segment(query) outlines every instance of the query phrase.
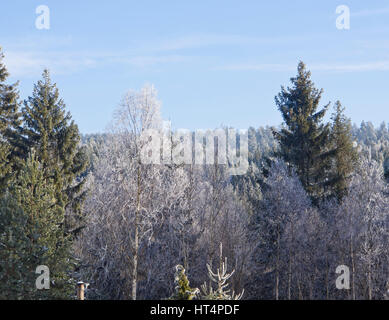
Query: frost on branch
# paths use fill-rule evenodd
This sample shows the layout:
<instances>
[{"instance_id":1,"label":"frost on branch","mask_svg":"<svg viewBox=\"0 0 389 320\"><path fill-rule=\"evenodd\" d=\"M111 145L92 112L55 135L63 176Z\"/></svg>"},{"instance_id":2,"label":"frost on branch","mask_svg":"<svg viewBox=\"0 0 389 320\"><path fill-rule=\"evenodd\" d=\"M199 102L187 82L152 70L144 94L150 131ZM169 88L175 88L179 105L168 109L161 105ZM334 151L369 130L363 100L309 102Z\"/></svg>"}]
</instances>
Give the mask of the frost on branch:
<instances>
[{"instance_id":1,"label":"frost on branch","mask_svg":"<svg viewBox=\"0 0 389 320\"><path fill-rule=\"evenodd\" d=\"M226 288L230 285L227 282L231 277L234 274L235 270L230 273L227 272L227 258L226 256L223 263L222 247L222 243L220 243L220 265L216 272L213 272L211 266L207 263L207 267L209 275L209 279L213 282L217 284L217 288L215 291L210 283L208 288L205 282L201 287L203 293L202 300L239 300L243 297L244 290L239 294L235 294L234 290L230 295L230 289Z\"/></svg>"}]
</instances>

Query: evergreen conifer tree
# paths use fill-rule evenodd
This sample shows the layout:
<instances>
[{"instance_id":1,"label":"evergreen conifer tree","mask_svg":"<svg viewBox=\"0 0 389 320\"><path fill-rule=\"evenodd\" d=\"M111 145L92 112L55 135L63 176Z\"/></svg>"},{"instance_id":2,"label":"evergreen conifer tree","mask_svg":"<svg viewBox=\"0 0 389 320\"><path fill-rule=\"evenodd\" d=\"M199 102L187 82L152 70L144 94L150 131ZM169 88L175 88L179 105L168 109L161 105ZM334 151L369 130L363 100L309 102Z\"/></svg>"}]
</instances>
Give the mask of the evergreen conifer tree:
<instances>
[{"instance_id":1,"label":"evergreen conifer tree","mask_svg":"<svg viewBox=\"0 0 389 320\"><path fill-rule=\"evenodd\" d=\"M8 159L9 153L9 149L8 145L4 142L0 142L0 195L1 195L5 192L10 175L12 169Z\"/></svg>"},{"instance_id":2,"label":"evergreen conifer tree","mask_svg":"<svg viewBox=\"0 0 389 320\"><path fill-rule=\"evenodd\" d=\"M195 298L199 291L197 288L191 288L190 285L189 281L185 273L185 269L182 265L178 265L174 268L176 269L175 276L175 282L176 286L175 289L175 293L168 299L173 300L192 300Z\"/></svg>"},{"instance_id":3,"label":"evergreen conifer tree","mask_svg":"<svg viewBox=\"0 0 389 320\"><path fill-rule=\"evenodd\" d=\"M353 145L352 130L351 121L345 117L344 112L345 108L341 106L341 104L338 100L335 105L335 111L332 118L333 121L331 133L331 141L333 145L334 155L332 179L333 193L340 202L347 193L348 186L351 175L355 168L358 157L358 155Z\"/></svg>"},{"instance_id":4,"label":"evergreen conifer tree","mask_svg":"<svg viewBox=\"0 0 389 320\"><path fill-rule=\"evenodd\" d=\"M6 83L9 74L5 66L2 62L4 56L0 48L0 161L1 159L0 168L0 189L4 189L13 171L15 171L16 167L19 162L19 152L18 143L20 132L19 133L21 122L19 108L19 94L17 90L18 83L13 84L11 85Z\"/></svg>"},{"instance_id":5,"label":"evergreen conifer tree","mask_svg":"<svg viewBox=\"0 0 389 320\"><path fill-rule=\"evenodd\" d=\"M16 178L12 181L12 185L1 200L0 209L0 242L2 247L0 251L0 280L1 286L0 297L7 299L67 299L71 297L74 285L70 276L73 266L73 262L71 254L71 236L65 236L64 227L65 209L58 202L55 197L55 186L52 180L45 177L40 163L32 155L28 159ZM46 265L50 271L50 289L37 290L35 283L37 277L36 268L41 265Z\"/></svg>"},{"instance_id":6,"label":"evergreen conifer tree","mask_svg":"<svg viewBox=\"0 0 389 320\"><path fill-rule=\"evenodd\" d=\"M244 289L240 294L236 294L234 291L230 292L231 290L226 288L230 285L227 281L231 278L235 271L234 269L231 273L227 273L227 257L223 260L222 243L220 243L219 250L219 262L219 268L213 273L211 265L207 264L208 274L210 281L216 284L217 286L216 290L214 290L210 282L209 286L205 283L201 286L202 292L201 300L240 300L244 293Z\"/></svg>"},{"instance_id":7,"label":"evergreen conifer tree","mask_svg":"<svg viewBox=\"0 0 389 320\"><path fill-rule=\"evenodd\" d=\"M275 98L275 102L282 115L285 126L279 131L274 131L275 136L280 143L280 154L287 163L295 167L298 174L305 189L315 202L323 197L328 181L328 174L331 163L330 134L330 128L329 124L324 124L323 119L328 109L329 104L318 110L319 104L323 90L319 90L314 87L314 83L310 80L311 74L307 69L304 63L300 62L298 66L298 73L296 77L291 78L292 86L287 88L282 87L280 93Z\"/></svg>"},{"instance_id":8,"label":"evergreen conifer tree","mask_svg":"<svg viewBox=\"0 0 389 320\"><path fill-rule=\"evenodd\" d=\"M56 198L62 206L66 207L66 230L70 232L75 232L80 230L80 226L82 222L81 211L81 205L85 197L85 191L82 189L85 181L85 173L87 165L87 158L84 149L79 147L80 135L77 126L71 118L70 112L66 112L64 102L59 96L59 92L55 84L52 84L48 70L44 70L42 79L34 86L33 95L24 101L24 105L22 112L24 123L23 131L28 151L35 150L38 159L42 165L45 173L46 178L52 179L56 187Z\"/></svg>"},{"instance_id":9,"label":"evergreen conifer tree","mask_svg":"<svg viewBox=\"0 0 389 320\"><path fill-rule=\"evenodd\" d=\"M38 257L44 254L43 248L37 245L30 239L29 235L35 235L36 226L28 224L28 217L15 200L9 194L3 196L0 200L0 241L1 245L0 254L0 299L11 299L15 300L24 299L34 299L35 283L34 268L40 265Z\"/></svg>"}]
</instances>

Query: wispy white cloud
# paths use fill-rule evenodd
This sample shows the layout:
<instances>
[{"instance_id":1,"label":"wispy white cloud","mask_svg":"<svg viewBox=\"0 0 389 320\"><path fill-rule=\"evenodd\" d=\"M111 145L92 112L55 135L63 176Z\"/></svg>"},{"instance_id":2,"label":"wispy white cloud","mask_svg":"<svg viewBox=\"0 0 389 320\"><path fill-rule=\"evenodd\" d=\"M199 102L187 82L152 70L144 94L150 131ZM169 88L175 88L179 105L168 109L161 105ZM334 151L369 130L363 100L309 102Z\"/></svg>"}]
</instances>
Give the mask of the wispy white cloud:
<instances>
[{"instance_id":1,"label":"wispy white cloud","mask_svg":"<svg viewBox=\"0 0 389 320\"><path fill-rule=\"evenodd\" d=\"M112 52L93 50L85 51L74 49L80 46L75 44L75 39L70 36L59 37L47 36L42 37L30 36L3 42L5 54L5 61L10 72L14 77L31 76L36 76L40 74L43 68L49 68L53 74L69 74L109 64L119 64L136 68L146 68L152 66L193 61L196 57L177 53L175 51L187 49L191 49L214 46L239 46L284 44L290 41L298 41L299 38L285 37L263 38L238 35L208 34L191 35L168 39L157 42L143 43Z\"/></svg>"},{"instance_id":2,"label":"wispy white cloud","mask_svg":"<svg viewBox=\"0 0 389 320\"><path fill-rule=\"evenodd\" d=\"M350 64L338 64L330 63L316 64L312 64L308 65L308 68L313 71L345 72L357 72L380 71L389 71L389 60L385 61L365 62ZM215 70L238 71L261 71L282 72L286 71L287 72L291 71L296 70L296 66L287 64L233 64L213 68Z\"/></svg>"},{"instance_id":3,"label":"wispy white cloud","mask_svg":"<svg viewBox=\"0 0 389 320\"><path fill-rule=\"evenodd\" d=\"M66 75L76 73L88 69L109 65L121 65L136 68L143 68L165 64L191 61L191 57L176 55L150 56L129 56L124 53L123 54L117 53L113 54L105 53L87 54L83 52L75 52L71 53L63 52L30 52L8 51L5 56L4 62L12 76L19 77L25 76L30 77L39 75L44 68L48 68L54 74Z\"/></svg>"},{"instance_id":4,"label":"wispy white cloud","mask_svg":"<svg viewBox=\"0 0 389 320\"><path fill-rule=\"evenodd\" d=\"M153 66L160 66L168 64L188 63L205 58L175 52L180 50L214 46L236 46L240 47L254 45L279 46L292 41L294 45L300 40L307 40L307 36L293 37L288 36L284 37L265 38L244 36L238 35L204 34L202 35L192 35L169 39L158 42L135 45L115 51L93 50L79 50L72 37L59 37L15 39L14 43L9 43L4 46L5 62L11 74L16 77L31 76L39 76L44 68L49 68L53 74L70 74L93 68L109 65L120 65L131 68L147 68ZM323 63L309 66L310 70L324 71L347 72L380 71L389 71L389 60L384 60L379 61L354 63ZM213 70L239 71L255 71L290 72L296 69L295 63L266 63L245 62L241 63L214 66Z\"/></svg>"},{"instance_id":5,"label":"wispy white cloud","mask_svg":"<svg viewBox=\"0 0 389 320\"><path fill-rule=\"evenodd\" d=\"M322 64L312 65L311 68L312 70L323 71L327 71L350 72L356 72L379 71L389 71L389 60L381 61L365 62L350 64Z\"/></svg>"},{"instance_id":6,"label":"wispy white cloud","mask_svg":"<svg viewBox=\"0 0 389 320\"><path fill-rule=\"evenodd\" d=\"M385 7L387 8L369 9L363 10L355 12L351 12L351 16L356 17L362 17L378 15L389 14L389 7Z\"/></svg>"},{"instance_id":7,"label":"wispy white cloud","mask_svg":"<svg viewBox=\"0 0 389 320\"><path fill-rule=\"evenodd\" d=\"M214 70L237 71L271 71L278 72L295 70L297 66L282 64L272 64L268 63L270 64L233 64L216 67L215 66Z\"/></svg>"},{"instance_id":8,"label":"wispy white cloud","mask_svg":"<svg viewBox=\"0 0 389 320\"><path fill-rule=\"evenodd\" d=\"M47 35L41 36L31 35L18 38L6 39L2 40L2 48L5 56L4 61L11 75L16 77L27 76L35 76L40 74L44 68L49 68L53 74L70 74L86 68L91 68L97 65L97 57L81 51L73 51L74 43L72 36L55 36Z\"/></svg>"},{"instance_id":9,"label":"wispy white cloud","mask_svg":"<svg viewBox=\"0 0 389 320\"><path fill-rule=\"evenodd\" d=\"M44 68L50 69L53 74L70 74L79 71L83 69L95 67L97 63L97 60L91 57L83 56L69 53L47 52L7 51L4 60L6 65L12 76L18 77L23 76L35 76L40 74Z\"/></svg>"},{"instance_id":10,"label":"wispy white cloud","mask_svg":"<svg viewBox=\"0 0 389 320\"><path fill-rule=\"evenodd\" d=\"M109 59L111 62L124 64L129 65L136 67L142 68L160 64L177 63L182 62L186 62L191 61L192 57L180 55L173 55L151 56L139 56L127 57L124 55L120 56L116 56Z\"/></svg>"},{"instance_id":11,"label":"wispy white cloud","mask_svg":"<svg viewBox=\"0 0 389 320\"><path fill-rule=\"evenodd\" d=\"M150 45L148 49L152 51L172 51L205 47L216 46L231 46L254 45L284 44L290 42L294 43L297 41L306 39L306 37L299 36L297 37L288 36L280 37L257 37L240 35L220 34L199 34L197 35L190 35L179 37L172 39L165 39L157 43Z\"/></svg>"},{"instance_id":12,"label":"wispy white cloud","mask_svg":"<svg viewBox=\"0 0 389 320\"><path fill-rule=\"evenodd\" d=\"M5 56L4 61L11 75L15 77L34 77L39 76L44 68L48 68L54 74L73 74L84 70L108 65L117 64L134 68L143 68L155 65L161 64L182 62L188 60L184 56L160 54L150 55L133 48L110 51L104 49L86 50L80 39L76 39L72 36L32 35L15 38L2 39L1 45Z\"/></svg>"}]
</instances>

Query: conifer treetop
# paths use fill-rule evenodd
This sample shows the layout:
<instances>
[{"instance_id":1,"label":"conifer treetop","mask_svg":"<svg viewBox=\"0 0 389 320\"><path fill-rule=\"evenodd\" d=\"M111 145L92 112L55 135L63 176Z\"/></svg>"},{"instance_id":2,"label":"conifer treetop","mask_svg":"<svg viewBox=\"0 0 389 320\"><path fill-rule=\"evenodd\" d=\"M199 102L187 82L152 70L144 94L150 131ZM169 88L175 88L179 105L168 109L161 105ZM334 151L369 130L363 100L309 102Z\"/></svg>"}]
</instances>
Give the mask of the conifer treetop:
<instances>
[{"instance_id":1,"label":"conifer treetop","mask_svg":"<svg viewBox=\"0 0 389 320\"><path fill-rule=\"evenodd\" d=\"M234 274L235 270L229 273L227 271L228 267L227 262L227 257L225 257L223 262L222 244L221 242L219 248L219 252L220 264L218 269L214 273L210 264L207 264L208 274L209 278L212 282L217 284L217 288L215 291L210 283L208 288L205 282L201 287L203 293L202 300L240 300L244 293L244 289L239 295L234 292L230 293L230 289L226 288L230 285L227 282L232 276Z\"/></svg>"}]
</instances>

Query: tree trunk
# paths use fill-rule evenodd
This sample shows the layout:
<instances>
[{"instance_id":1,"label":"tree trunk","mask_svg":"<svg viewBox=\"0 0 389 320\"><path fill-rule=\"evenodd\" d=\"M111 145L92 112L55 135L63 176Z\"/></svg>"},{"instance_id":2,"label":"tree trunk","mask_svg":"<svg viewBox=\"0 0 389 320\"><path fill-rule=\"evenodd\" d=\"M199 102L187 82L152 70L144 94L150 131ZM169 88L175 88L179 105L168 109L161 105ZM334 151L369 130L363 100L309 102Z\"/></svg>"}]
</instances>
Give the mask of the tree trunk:
<instances>
[{"instance_id":1,"label":"tree trunk","mask_svg":"<svg viewBox=\"0 0 389 320\"><path fill-rule=\"evenodd\" d=\"M275 299L278 300L279 300L279 268L280 250L280 233L278 229L277 234L277 249L276 272L276 276L275 293Z\"/></svg>"},{"instance_id":2,"label":"tree trunk","mask_svg":"<svg viewBox=\"0 0 389 320\"><path fill-rule=\"evenodd\" d=\"M141 182L140 172L140 168L138 168L137 195L137 208L135 214L135 223L134 244L133 269L132 278L132 299L136 301L137 287L137 270L138 262L139 240L139 225L140 203L141 190L140 186Z\"/></svg>"},{"instance_id":3,"label":"tree trunk","mask_svg":"<svg viewBox=\"0 0 389 320\"><path fill-rule=\"evenodd\" d=\"M301 286L299 278L297 281L299 296L299 300L303 300L303 296Z\"/></svg>"},{"instance_id":4,"label":"tree trunk","mask_svg":"<svg viewBox=\"0 0 389 320\"><path fill-rule=\"evenodd\" d=\"M292 265L291 258L292 260L291 250L289 250L289 264L288 281L288 300L291 300L291 286L292 270Z\"/></svg>"},{"instance_id":5,"label":"tree trunk","mask_svg":"<svg viewBox=\"0 0 389 320\"><path fill-rule=\"evenodd\" d=\"M372 300L372 269L371 264L369 261L368 270L368 296L369 300Z\"/></svg>"},{"instance_id":6,"label":"tree trunk","mask_svg":"<svg viewBox=\"0 0 389 320\"><path fill-rule=\"evenodd\" d=\"M355 285L355 262L353 246L353 241L351 236L350 247L351 258L352 266L352 300L356 300Z\"/></svg>"},{"instance_id":7,"label":"tree trunk","mask_svg":"<svg viewBox=\"0 0 389 320\"><path fill-rule=\"evenodd\" d=\"M329 271L330 273L329 268L330 268L328 260L329 260L328 257L328 253L326 253L326 266L327 264L326 273L326 300L329 300L330 299L329 284Z\"/></svg>"}]
</instances>

